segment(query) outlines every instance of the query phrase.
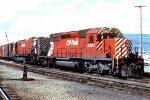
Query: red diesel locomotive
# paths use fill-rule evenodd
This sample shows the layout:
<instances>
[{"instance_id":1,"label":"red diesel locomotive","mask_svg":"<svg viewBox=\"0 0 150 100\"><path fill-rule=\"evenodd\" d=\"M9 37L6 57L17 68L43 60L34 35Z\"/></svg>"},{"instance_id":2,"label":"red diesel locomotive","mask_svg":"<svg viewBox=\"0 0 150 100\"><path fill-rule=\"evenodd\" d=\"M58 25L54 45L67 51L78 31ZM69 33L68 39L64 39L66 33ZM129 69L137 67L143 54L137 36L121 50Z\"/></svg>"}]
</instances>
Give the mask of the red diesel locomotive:
<instances>
[{"instance_id":1,"label":"red diesel locomotive","mask_svg":"<svg viewBox=\"0 0 150 100\"><path fill-rule=\"evenodd\" d=\"M135 53L132 53L132 45L131 40L128 39L124 37L120 30L116 28L101 27L99 28L93 28L76 31L66 32L51 34L48 38L44 37L34 37L26 40L22 40L15 43L13 43L13 48L11 52L8 52L9 58L11 54L11 58L17 61L25 61L32 64L39 64L44 66L55 67L57 66L73 68L78 70L82 72L85 71L90 73L94 72L102 74L106 74L117 75L123 77L139 77L143 76L144 70L144 65L143 58L142 58L138 56L138 53L135 49ZM9 51L11 50L4 50L2 46L0 48L0 56L2 57L4 51ZM8 47L10 47L8 43Z\"/></svg>"}]
</instances>

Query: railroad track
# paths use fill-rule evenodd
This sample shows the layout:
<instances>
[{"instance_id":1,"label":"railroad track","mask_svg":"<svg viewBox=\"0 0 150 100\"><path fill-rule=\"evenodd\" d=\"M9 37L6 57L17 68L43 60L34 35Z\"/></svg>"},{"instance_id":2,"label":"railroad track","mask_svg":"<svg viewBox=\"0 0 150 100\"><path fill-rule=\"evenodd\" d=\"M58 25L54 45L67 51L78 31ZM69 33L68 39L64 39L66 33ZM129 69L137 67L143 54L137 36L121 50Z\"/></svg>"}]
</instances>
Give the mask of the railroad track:
<instances>
[{"instance_id":1,"label":"railroad track","mask_svg":"<svg viewBox=\"0 0 150 100\"><path fill-rule=\"evenodd\" d=\"M149 83L150 85L150 78L146 77L144 77L140 79L138 78L129 78L126 80L130 81L129 80L131 81L145 83ZM90 74L86 72L83 73L81 74L94 76L96 77L100 77L109 78L120 79L118 77L114 77L109 75L105 75L105 76L98 74ZM43 67L39 66L38 67L39 68L42 68L50 70L56 70L63 71L67 72L66 71L68 72L80 74L82 73L78 72L67 70L56 69L47 67ZM29 65L27 66L31 66L29 67L31 68L33 67L34 70L34 67L36 67L37 69L37 66L32 66Z\"/></svg>"},{"instance_id":2,"label":"railroad track","mask_svg":"<svg viewBox=\"0 0 150 100\"><path fill-rule=\"evenodd\" d=\"M13 91L12 92L12 88L11 90L7 85L3 84L2 84L1 80L2 81L0 77L0 100L21 100L19 96Z\"/></svg>"},{"instance_id":3,"label":"railroad track","mask_svg":"<svg viewBox=\"0 0 150 100\"><path fill-rule=\"evenodd\" d=\"M9 98L5 93L1 87L0 89L0 100L11 100Z\"/></svg>"},{"instance_id":4,"label":"railroad track","mask_svg":"<svg viewBox=\"0 0 150 100\"><path fill-rule=\"evenodd\" d=\"M50 68L45 68L34 66L28 65L28 70L31 72L37 73L50 76L55 78L64 79L72 81L75 81L91 85L94 85L105 88L112 88L123 91L128 92L130 92L132 94L137 94L143 96L149 97L150 99L150 79L146 78L140 79L130 79L124 80L116 78L112 78L111 76L102 76L94 74L93 75L85 73L84 74L78 73L67 71L65 71L57 69ZM5 64L9 66L16 67L20 69L23 69L23 65L14 63L15 62L11 63L1 62L1 64Z\"/></svg>"},{"instance_id":5,"label":"railroad track","mask_svg":"<svg viewBox=\"0 0 150 100\"><path fill-rule=\"evenodd\" d=\"M21 100L19 96L18 95L14 93L15 92L10 89L10 88L3 84L0 84L0 100Z\"/></svg>"}]
</instances>

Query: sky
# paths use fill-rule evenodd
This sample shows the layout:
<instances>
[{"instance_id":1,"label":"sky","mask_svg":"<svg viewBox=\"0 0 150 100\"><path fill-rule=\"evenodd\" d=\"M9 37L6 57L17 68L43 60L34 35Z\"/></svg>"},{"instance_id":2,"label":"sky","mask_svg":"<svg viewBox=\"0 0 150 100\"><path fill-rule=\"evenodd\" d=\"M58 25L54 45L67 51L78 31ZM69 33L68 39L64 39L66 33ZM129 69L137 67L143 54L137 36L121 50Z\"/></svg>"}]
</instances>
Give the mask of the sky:
<instances>
[{"instance_id":1,"label":"sky","mask_svg":"<svg viewBox=\"0 0 150 100\"><path fill-rule=\"evenodd\" d=\"M84 29L88 28L103 27L114 27L119 28L122 33L128 33L132 34L139 33L140 31L140 12L139 8L134 7L140 5L144 5L142 12L143 18L143 33L146 34L150 34L150 15L149 11L150 7L150 0L0 0L0 46L1 44L5 44L7 43L5 35L5 31L6 32L9 39L9 42L13 42L19 40L24 39L35 36L47 36L53 33L63 32Z\"/></svg>"}]
</instances>

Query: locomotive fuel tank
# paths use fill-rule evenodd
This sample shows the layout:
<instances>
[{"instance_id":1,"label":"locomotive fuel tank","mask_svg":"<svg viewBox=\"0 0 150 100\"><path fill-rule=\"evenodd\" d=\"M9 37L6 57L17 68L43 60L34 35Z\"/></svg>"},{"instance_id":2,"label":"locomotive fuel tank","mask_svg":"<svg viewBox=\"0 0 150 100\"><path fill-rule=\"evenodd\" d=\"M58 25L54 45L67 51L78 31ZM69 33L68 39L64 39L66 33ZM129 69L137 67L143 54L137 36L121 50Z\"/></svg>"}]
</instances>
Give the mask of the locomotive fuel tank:
<instances>
[{"instance_id":1,"label":"locomotive fuel tank","mask_svg":"<svg viewBox=\"0 0 150 100\"><path fill-rule=\"evenodd\" d=\"M56 66L59 66L69 68L75 68L73 69L77 68L78 62L68 61L56 61Z\"/></svg>"}]
</instances>

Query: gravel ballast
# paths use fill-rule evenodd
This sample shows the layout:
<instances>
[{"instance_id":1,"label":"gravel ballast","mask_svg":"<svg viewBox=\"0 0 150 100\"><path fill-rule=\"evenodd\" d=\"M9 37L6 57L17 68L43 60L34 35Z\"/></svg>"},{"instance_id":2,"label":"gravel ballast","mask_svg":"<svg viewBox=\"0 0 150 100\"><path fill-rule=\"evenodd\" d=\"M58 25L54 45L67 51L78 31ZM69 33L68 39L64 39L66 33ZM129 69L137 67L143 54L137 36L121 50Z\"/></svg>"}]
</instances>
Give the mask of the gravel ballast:
<instances>
[{"instance_id":1,"label":"gravel ballast","mask_svg":"<svg viewBox=\"0 0 150 100\"><path fill-rule=\"evenodd\" d=\"M133 95L132 95L129 93L122 92L118 90L115 90L107 88L102 88L94 86L83 84L76 82L74 82L63 80L54 79L49 76L46 76L34 73L28 72L28 77L31 78L35 79L36 80L28 81L22 81L21 79L23 75L23 72L20 70L15 68L4 66L6 65L0 65L0 78L2 79L2 83L9 87L10 88L23 100L148 100L150 99L141 96Z\"/></svg>"}]
</instances>

